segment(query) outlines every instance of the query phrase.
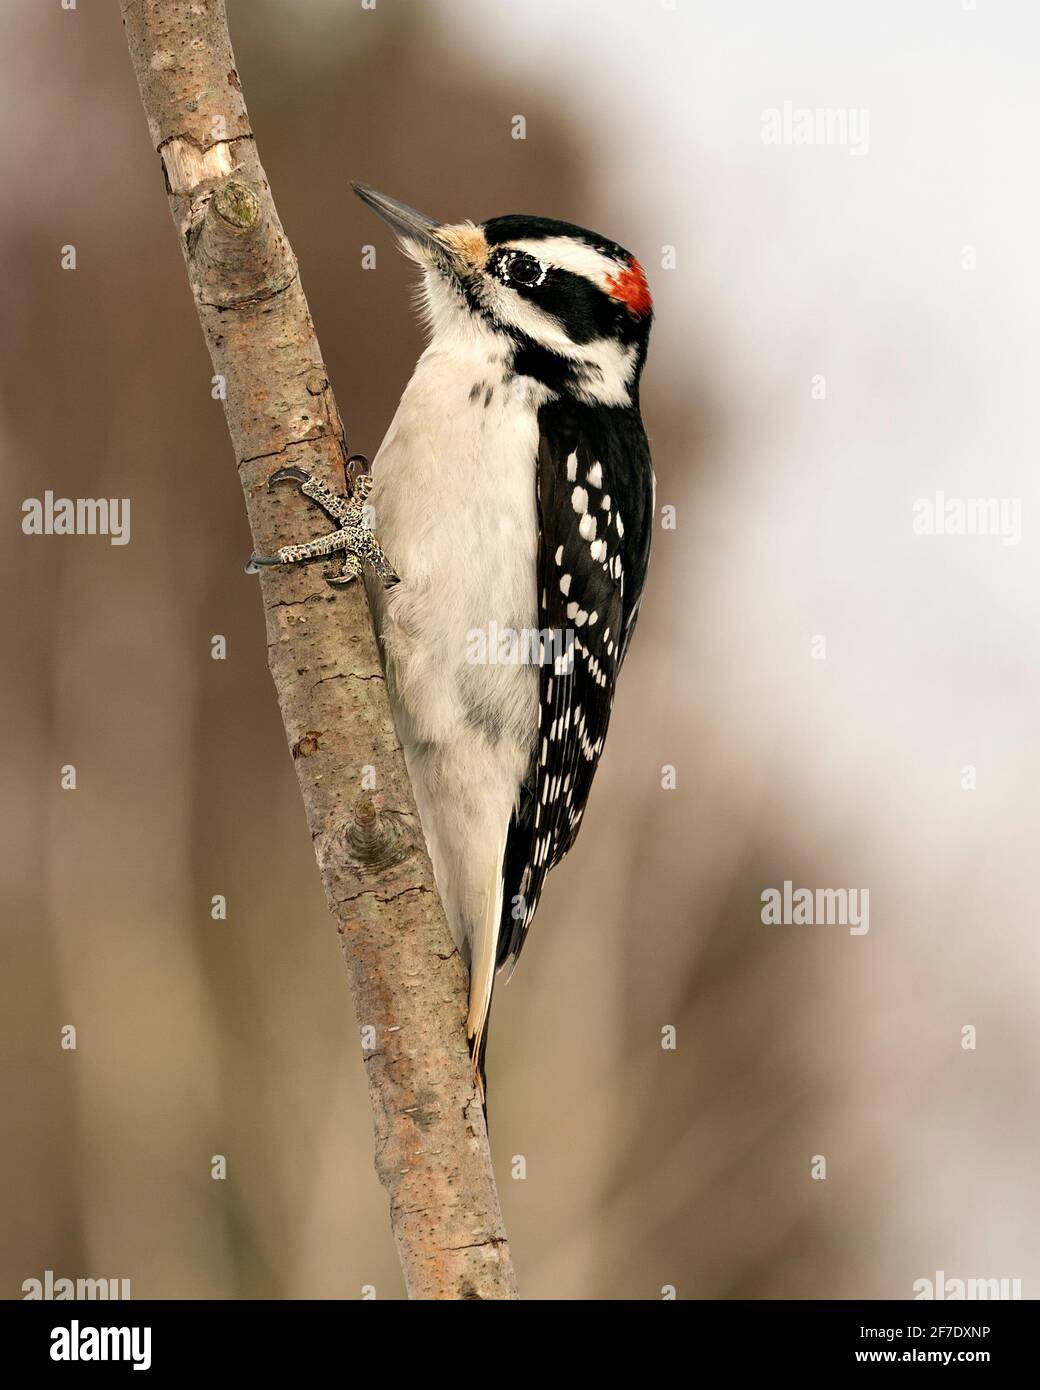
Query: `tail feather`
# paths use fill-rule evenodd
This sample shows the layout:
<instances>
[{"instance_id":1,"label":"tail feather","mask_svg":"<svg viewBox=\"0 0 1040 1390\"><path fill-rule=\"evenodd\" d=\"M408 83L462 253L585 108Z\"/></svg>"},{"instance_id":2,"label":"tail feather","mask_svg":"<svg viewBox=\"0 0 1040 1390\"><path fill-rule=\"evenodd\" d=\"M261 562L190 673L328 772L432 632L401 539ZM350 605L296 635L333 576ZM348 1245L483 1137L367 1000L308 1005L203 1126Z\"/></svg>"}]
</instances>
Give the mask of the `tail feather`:
<instances>
[{"instance_id":1,"label":"tail feather","mask_svg":"<svg viewBox=\"0 0 1040 1390\"><path fill-rule=\"evenodd\" d=\"M487 1102L486 1053L489 1033L488 1024L490 1013L490 1007L479 1040L474 1039L471 1045L471 1058L474 1083L481 1102L486 1127L488 1117Z\"/></svg>"},{"instance_id":2,"label":"tail feather","mask_svg":"<svg viewBox=\"0 0 1040 1390\"><path fill-rule=\"evenodd\" d=\"M485 1062L488 1021L496 972L500 962L506 846L513 815L516 775L505 752L496 768L493 751L476 741L446 745L404 742L405 755L428 848L453 939L470 972L469 1003L465 1027L472 1061L474 1085L483 1103L486 1096Z\"/></svg>"},{"instance_id":3,"label":"tail feather","mask_svg":"<svg viewBox=\"0 0 1040 1390\"><path fill-rule=\"evenodd\" d=\"M470 1046L474 1083L486 1110L486 1081L485 1060L489 1019L497 964L497 951L502 912L503 886L501 867L505 846L504 834L496 859L498 866L495 889L486 893L481 914L471 938L472 948L469 1002L466 1030Z\"/></svg>"}]
</instances>

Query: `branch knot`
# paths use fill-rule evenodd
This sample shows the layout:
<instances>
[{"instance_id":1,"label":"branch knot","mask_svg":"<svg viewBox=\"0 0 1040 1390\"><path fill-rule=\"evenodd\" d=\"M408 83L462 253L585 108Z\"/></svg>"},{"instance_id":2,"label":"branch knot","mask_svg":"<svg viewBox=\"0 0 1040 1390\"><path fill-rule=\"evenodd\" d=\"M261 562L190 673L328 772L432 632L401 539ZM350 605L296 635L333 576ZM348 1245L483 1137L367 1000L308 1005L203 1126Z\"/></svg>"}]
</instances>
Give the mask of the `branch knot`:
<instances>
[{"instance_id":1,"label":"branch knot","mask_svg":"<svg viewBox=\"0 0 1040 1390\"><path fill-rule=\"evenodd\" d=\"M346 832L345 839L347 856L356 869L373 873L381 872L407 858L413 849L413 838L408 832L406 821L410 819L399 812L377 808L371 797L361 797L354 804L352 822Z\"/></svg>"}]
</instances>

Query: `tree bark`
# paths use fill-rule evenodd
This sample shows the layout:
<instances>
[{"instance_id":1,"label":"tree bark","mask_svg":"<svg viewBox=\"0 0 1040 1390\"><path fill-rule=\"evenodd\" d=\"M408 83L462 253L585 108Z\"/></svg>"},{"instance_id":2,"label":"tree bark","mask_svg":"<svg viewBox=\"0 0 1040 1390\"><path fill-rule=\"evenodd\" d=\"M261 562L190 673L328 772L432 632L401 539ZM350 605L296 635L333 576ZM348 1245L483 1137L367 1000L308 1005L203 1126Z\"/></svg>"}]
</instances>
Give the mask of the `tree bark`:
<instances>
[{"instance_id":1,"label":"tree bark","mask_svg":"<svg viewBox=\"0 0 1040 1390\"><path fill-rule=\"evenodd\" d=\"M267 622L268 656L329 907L336 920L359 1023L374 1119L376 1170L389 1195L391 1221L410 1298L512 1299L518 1296L494 1180L483 1113L473 1088L464 1027L468 982L436 891L387 697L363 586L329 589L320 564L265 570L259 580ZM345 434L319 349L293 253L283 232L256 149L231 48L223 0L122 0L123 21L154 147L160 156L172 212L214 372L226 384L225 414L238 463L255 550L266 554L329 528L324 518L291 487L267 492L267 477L278 466L297 465L344 493Z\"/></svg>"}]
</instances>

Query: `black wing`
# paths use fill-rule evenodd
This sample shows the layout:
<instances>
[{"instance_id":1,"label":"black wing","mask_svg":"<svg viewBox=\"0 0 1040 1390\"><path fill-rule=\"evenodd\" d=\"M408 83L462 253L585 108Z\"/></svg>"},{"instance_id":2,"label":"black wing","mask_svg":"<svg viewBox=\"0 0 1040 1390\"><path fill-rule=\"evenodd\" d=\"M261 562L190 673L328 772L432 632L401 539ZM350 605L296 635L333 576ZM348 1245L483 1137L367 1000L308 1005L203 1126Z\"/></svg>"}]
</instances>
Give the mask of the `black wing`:
<instances>
[{"instance_id":1,"label":"black wing","mask_svg":"<svg viewBox=\"0 0 1040 1390\"><path fill-rule=\"evenodd\" d=\"M543 407L539 414L538 497L539 527L539 618L542 641L538 743L509 831L505 850L503 913L497 960L500 966L520 953L549 870L563 859L576 838L607 731L617 677L633 631L647 567L653 514L653 477L648 446L638 410L583 407L559 400Z\"/></svg>"}]
</instances>

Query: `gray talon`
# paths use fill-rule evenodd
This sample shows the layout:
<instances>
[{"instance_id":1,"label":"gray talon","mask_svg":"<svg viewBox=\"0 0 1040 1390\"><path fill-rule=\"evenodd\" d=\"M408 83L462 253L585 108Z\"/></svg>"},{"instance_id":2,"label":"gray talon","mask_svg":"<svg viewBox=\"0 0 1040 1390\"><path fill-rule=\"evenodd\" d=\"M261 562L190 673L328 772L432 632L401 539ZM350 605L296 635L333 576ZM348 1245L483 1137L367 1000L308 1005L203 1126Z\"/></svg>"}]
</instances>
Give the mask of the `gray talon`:
<instances>
[{"instance_id":1,"label":"gray talon","mask_svg":"<svg viewBox=\"0 0 1040 1390\"><path fill-rule=\"evenodd\" d=\"M267 487L270 491L275 484L286 481L293 481L302 484L306 482L310 475L297 466L285 466L272 473L267 482Z\"/></svg>"},{"instance_id":2,"label":"gray talon","mask_svg":"<svg viewBox=\"0 0 1040 1390\"><path fill-rule=\"evenodd\" d=\"M361 563L355 556L343 554L336 557L336 562L325 571L323 576L328 584L333 587L345 586L361 576Z\"/></svg>"}]
</instances>

